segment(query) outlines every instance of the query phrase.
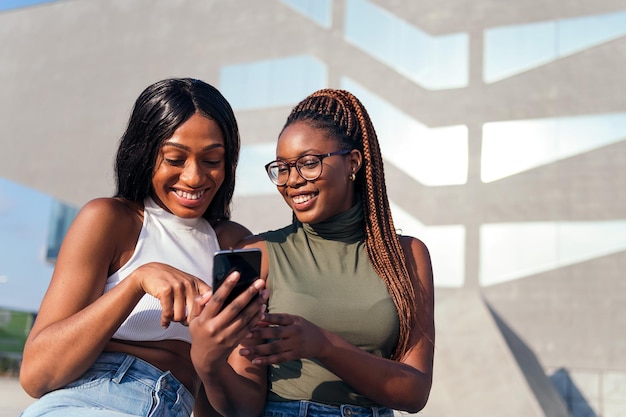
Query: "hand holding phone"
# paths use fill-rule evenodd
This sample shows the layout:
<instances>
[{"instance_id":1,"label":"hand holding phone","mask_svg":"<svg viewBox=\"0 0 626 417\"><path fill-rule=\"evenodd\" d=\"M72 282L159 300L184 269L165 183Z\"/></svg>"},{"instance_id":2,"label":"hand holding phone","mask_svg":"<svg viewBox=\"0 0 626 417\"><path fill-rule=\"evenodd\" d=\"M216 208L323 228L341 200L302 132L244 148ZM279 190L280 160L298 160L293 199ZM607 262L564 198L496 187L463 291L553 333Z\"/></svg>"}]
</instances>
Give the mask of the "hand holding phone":
<instances>
[{"instance_id":1,"label":"hand holding phone","mask_svg":"<svg viewBox=\"0 0 626 417\"><path fill-rule=\"evenodd\" d=\"M260 275L261 263L261 249L249 248L243 249L225 250L219 251L214 254L213 276L213 293L215 293L224 281L234 270L240 272L240 277L236 285L224 301L222 309L248 288Z\"/></svg>"}]
</instances>

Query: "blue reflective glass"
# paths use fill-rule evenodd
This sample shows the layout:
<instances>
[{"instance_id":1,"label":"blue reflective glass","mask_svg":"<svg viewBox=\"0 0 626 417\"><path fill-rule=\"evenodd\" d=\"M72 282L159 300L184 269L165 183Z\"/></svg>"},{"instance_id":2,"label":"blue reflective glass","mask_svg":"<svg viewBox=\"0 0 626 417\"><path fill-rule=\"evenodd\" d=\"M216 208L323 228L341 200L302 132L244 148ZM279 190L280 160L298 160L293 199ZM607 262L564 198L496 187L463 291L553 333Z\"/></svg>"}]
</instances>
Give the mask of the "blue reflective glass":
<instances>
[{"instance_id":1,"label":"blue reflective glass","mask_svg":"<svg viewBox=\"0 0 626 417\"><path fill-rule=\"evenodd\" d=\"M14 9L31 6L44 3L51 3L57 0L2 0L0 3L0 11L2 11Z\"/></svg>"}]
</instances>

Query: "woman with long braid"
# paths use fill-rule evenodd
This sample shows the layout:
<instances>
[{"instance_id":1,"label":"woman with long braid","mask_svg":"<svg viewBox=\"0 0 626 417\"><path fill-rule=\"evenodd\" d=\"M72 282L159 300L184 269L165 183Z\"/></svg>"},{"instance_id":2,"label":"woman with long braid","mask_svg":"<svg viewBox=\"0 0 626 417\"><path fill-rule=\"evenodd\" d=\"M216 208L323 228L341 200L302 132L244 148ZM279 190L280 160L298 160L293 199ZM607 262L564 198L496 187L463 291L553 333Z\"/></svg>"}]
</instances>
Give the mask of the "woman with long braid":
<instances>
[{"instance_id":1,"label":"woman with long braid","mask_svg":"<svg viewBox=\"0 0 626 417\"><path fill-rule=\"evenodd\" d=\"M346 91L326 89L311 94L293 109L278 139L275 160L266 165L267 174L294 213L293 223L283 228L245 239L240 246L260 248L264 252L261 278L265 279L271 297L262 324L247 335L250 342L231 358L233 368L259 366L258 372L268 372L267 383L246 391L246 402L253 401L264 416L282 417L291 416L393 416L393 409L416 413L426 405L432 382L434 332L434 312L432 272L428 250L422 242L410 236L398 236L392 220L385 185L382 158L374 128L366 110L356 97ZM227 394L210 399L215 407L226 415L237 415L240 410L234 397ZM215 374L215 383L219 386L219 372L210 373L211 364L206 363L205 375Z\"/></svg>"}]
</instances>

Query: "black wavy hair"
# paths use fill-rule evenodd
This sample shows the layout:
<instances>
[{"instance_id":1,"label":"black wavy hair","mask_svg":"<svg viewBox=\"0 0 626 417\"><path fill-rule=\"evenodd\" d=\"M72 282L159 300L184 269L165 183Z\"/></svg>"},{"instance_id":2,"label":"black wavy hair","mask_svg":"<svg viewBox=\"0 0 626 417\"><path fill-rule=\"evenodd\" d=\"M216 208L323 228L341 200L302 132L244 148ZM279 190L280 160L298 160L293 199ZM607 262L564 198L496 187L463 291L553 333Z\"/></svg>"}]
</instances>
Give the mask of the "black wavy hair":
<instances>
[{"instance_id":1,"label":"black wavy hair","mask_svg":"<svg viewBox=\"0 0 626 417\"><path fill-rule=\"evenodd\" d=\"M126 130L121 138L117 153L115 167L117 188L115 196L138 202L153 194L152 179L158 155L164 141L172 136L176 129L196 113L215 121L221 130L224 139L225 151L225 179L210 205L203 215L211 224L230 218L230 207L235 185L235 173L239 157L240 141L237 123L231 106L216 88L200 80L189 78L172 78L159 81L147 87L136 100Z\"/></svg>"}]
</instances>

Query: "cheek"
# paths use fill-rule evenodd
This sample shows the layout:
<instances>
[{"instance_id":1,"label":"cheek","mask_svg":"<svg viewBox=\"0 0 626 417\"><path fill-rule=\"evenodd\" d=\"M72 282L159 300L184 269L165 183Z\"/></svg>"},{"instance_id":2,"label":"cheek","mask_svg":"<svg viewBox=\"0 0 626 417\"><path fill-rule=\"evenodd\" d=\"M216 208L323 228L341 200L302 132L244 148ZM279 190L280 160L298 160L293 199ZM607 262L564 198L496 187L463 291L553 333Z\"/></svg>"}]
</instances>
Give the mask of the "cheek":
<instances>
[{"instance_id":1,"label":"cheek","mask_svg":"<svg viewBox=\"0 0 626 417\"><path fill-rule=\"evenodd\" d=\"M159 182L165 181L167 178L171 176L171 174L170 170L168 170L166 165L162 164L160 164L155 167L152 173L152 184L155 185Z\"/></svg>"},{"instance_id":2,"label":"cheek","mask_svg":"<svg viewBox=\"0 0 626 417\"><path fill-rule=\"evenodd\" d=\"M210 171L210 175L213 180L218 188L220 188L223 184L225 180L226 176L225 170L222 166L221 168L220 168Z\"/></svg>"}]
</instances>

